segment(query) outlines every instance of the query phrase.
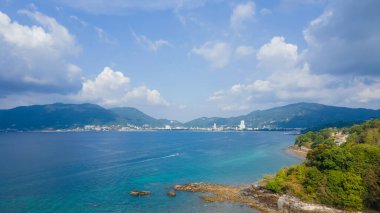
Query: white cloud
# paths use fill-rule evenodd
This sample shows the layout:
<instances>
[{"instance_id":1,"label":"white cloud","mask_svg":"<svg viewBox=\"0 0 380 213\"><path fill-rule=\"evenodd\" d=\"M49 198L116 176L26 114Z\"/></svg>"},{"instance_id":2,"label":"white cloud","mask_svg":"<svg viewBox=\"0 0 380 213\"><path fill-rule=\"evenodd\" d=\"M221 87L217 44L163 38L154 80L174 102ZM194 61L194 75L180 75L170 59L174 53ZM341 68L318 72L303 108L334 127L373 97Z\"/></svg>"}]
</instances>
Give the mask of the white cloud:
<instances>
[{"instance_id":1,"label":"white cloud","mask_svg":"<svg viewBox=\"0 0 380 213\"><path fill-rule=\"evenodd\" d=\"M36 22L39 25L23 25L11 20L7 14L0 12L0 95L21 91L34 90L43 90L47 92L66 92L79 85L80 75L74 76L70 70L66 69L71 63L68 62L70 59L77 56L80 50L76 43L74 38L65 27L58 23L55 19L45 15L37 11L20 10L19 14L25 15Z\"/></svg>"},{"instance_id":2,"label":"white cloud","mask_svg":"<svg viewBox=\"0 0 380 213\"><path fill-rule=\"evenodd\" d=\"M228 44L223 42L206 42L206 43L199 47L193 48L190 52L199 55L205 59L206 61L210 62L212 67L215 68L222 68L229 64L231 52L230 48Z\"/></svg>"},{"instance_id":3,"label":"white cloud","mask_svg":"<svg viewBox=\"0 0 380 213\"><path fill-rule=\"evenodd\" d=\"M111 38L103 28L96 26L92 25L76 16L72 15L71 14L70 19L79 24L83 27L88 27L88 26L92 28L96 33L100 41L110 44L114 44L117 43L117 40L113 38Z\"/></svg>"},{"instance_id":4,"label":"white cloud","mask_svg":"<svg viewBox=\"0 0 380 213\"><path fill-rule=\"evenodd\" d=\"M47 16L37 11L20 10L19 13L25 15L39 23L43 28L36 26L29 27L23 26L23 30L20 32L15 31L13 35L17 34L15 42L22 42L23 46L27 45L25 41L30 41L30 31L33 34L32 39L34 47L39 46L37 47L43 46L47 49L53 50L49 53L53 53L58 56L65 54L71 55L73 54L77 54L80 49L76 46L74 36L72 36L66 28L58 23L54 18ZM17 29L17 22L14 23L7 26L12 26L11 29Z\"/></svg>"},{"instance_id":5,"label":"white cloud","mask_svg":"<svg viewBox=\"0 0 380 213\"><path fill-rule=\"evenodd\" d=\"M108 67L105 67L101 73L93 80L87 80L83 82L82 88L76 96L76 100L88 101L99 104L103 106L113 106L111 107L120 106L169 106L168 102L162 97L158 90L150 89L145 86L132 87L130 84L131 80L120 71L115 71Z\"/></svg>"},{"instance_id":6,"label":"white cloud","mask_svg":"<svg viewBox=\"0 0 380 213\"><path fill-rule=\"evenodd\" d=\"M257 67L266 77L241 84L236 84L226 90L221 90L214 93L209 100L217 104L221 110L228 111L240 111L257 109L261 106L272 106L278 103L290 103L300 101L308 101L339 105L360 106L360 104L365 103L369 106L377 106L380 102L380 78L359 78L343 77L327 74L317 74L312 72L310 66L298 52L298 47L293 44L286 43L284 37L273 37L269 43L263 45L258 51L256 56L258 63Z\"/></svg>"},{"instance_id":7,"label":"white cloud","mask_svg":"<svg viewBox=\"0 0 380 213\"><path fill-rule=\"evenodd\" d=\"M310 64L314 72L321 73L328 73L336 75L347 75L362 76L367 75L380 76L379 68L380 66L380 30L379 26L380 20L380 14L377 8L380 8L380 1L374 0L363 1L347 0L332 1L321 16L310 22L309 26L304 31L304 37L308 45L308 49L305 56Z\"/></svg>"},{"instance_id":8,"label":"white cloud","mask_svg":"<svg viewBox=\"0 0 380 213\"><path fill-rule=\"evenodd\" d=\"M161 95L158 90L152 90L148 88L145 86L140 86L135 88L134 88L130 91L126 93L125 98L125 103L138 103L139 105L144 104L156 106L167 106L169 105L167 101L162 98Z\"/></svg>"},{"instance_id":9,"label":"white cloud","mask_svg":"<svg viewBox=\"0 0 380 213\"><path fill-rule=\"evenodd\" d=\"M76 74L81 72L81 68L74 64L68 64L67 67L67 71L72 74Z\"/></svg>"},{"instance_id":10,"label":"white cloud","mask_svg":"<svg viewBox=\"0 0 380 213\"><path fill-rule=\"evenodd\" d=\"M240 45L242 46L239 46L235 49L235 53L238 58L242 58L248 56L249 56L255 53L255 48L251 46L244 45Z\"/></svg>"},{"instance_id":11,"label":"white cloud","mask_svg":"<svg viewBox=\"0 0 380 213\"><path fill-rule=\"evenodd\" d=\"M160 39L153 41L149 39L144 35L139 35L134 32L132 32L132 34L134 37L136 42L143 47L149 50L149 51L156 52L161 48L165 46L171 46L170 42L166 40Z\"/></svg>"},{"instance_id":12,"label":"white cloud","mask_svg":"<svg viewBox=\"0 0 380 213\"><path fill-rule=\"evenodd\" d=\"M321 16L310 22L309 26L303 31L308 47L300 53L296 44L287 43L283 37L274 37L257 51L256 58L257 62L256 69L259 77L249 82L234 85L227 89L217 91L208 99L224 110L243 110L248 109L252 110L258 108L301 101L320 102L320 103L356 107L368 107L377 108L380 104L380 78L379 74L380 60L380 29L376 25L380 20L380 15L377 9L380 5L379 1L371 0L363 2L352 0L339 0L328 3L330 4ZM320 1L307 1L307 3L316 3Z\"/></svg>"},{"instance_id":13,"label":"white cloud","mask_svg":"<svg viewBox=\"0 0 380 213\"><path fill-rule=\"evenodd\" d=\"M256 57L260 69L267 72L270 72L293 68L296 64L299 58L298 51L298 47L292 44L286 43L284 37L273 37L269 43L263 45L258 51Z\"/></svg>"},{"instance_id":14,"label":"white cloud","mask_svg":"<svg viewBox=\"0 0 380 213\"><path fill-rule=\"evenodd\" d=\"M238 30L244 28L244 24L248 21L253 19L255 14L255 3L250 1L244 4L239 4L234 7L232 14L230 18L230 25L233 29Z\"/></svg>"},{"instance_id":15,"label":"white cloud","mask_svg":"<svg viewBox=\"0 0 380 213\"><path fill-rule=\"evenodd\" d=\"M104 42L109 44L113 44L117 43L117 41L109 36L105 31L104 29L96 26L93 27L93 28L97 34L99 39Z\"/></svg>"},{"instance_id":16,"label":"white cloud","mask_svg":"<svg viewBox=\"0 0 380 213\"><path fill-rule=\"evenodd\" d=\"M89 24L87 22L82 20L78 17L73 15L72 16L71 14L70 19L80 24L82 27L85 27Z\"/></svg>"},{"instance_id":17,"label":"white cloud","mask_svg":"<svg viewBox=\"0 0 380 213\"><path fill-rule=\"evenodd\" d=\"M350 101L358 101L362 103L369 103L374 100L380 100L380 79L378 79L370 85L363 83L363 81L358 81L355 88L358 91L354 92L352 93L355 94L351 99Z\"/></svg>"}]
</instances>

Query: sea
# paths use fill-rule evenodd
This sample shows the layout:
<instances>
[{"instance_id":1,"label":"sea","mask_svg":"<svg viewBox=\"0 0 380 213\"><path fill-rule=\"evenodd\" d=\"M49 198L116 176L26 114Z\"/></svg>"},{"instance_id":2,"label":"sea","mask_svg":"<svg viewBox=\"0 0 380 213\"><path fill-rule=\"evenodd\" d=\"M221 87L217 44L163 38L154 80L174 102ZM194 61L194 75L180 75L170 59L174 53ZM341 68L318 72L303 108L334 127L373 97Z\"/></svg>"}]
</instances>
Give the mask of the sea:
<instances>
[{"instance_id":1,"label":"sea","mask_svg":"<svg viewBox=\"0 0 380 213\"><path fill-rule=\"evenodd\" d=\"M173 185L194 182L205 182L236 185L254 184L266 174L272 174L282 167L300 163L302 159L283 150L294 143L295 136L284 132L262 132L258 131L226 132L159 131L148 131L146 132L40 132L0 133L0 212L155 212L178 212L182 213L205 212L258 212L241 204L221 203L206 203L199 198L200 193L177 192L177 197L169 197L165 195ZM145 190L153 192L149 197L133 197L128 193L132 190Z\"/></svg>"}]
</instances>

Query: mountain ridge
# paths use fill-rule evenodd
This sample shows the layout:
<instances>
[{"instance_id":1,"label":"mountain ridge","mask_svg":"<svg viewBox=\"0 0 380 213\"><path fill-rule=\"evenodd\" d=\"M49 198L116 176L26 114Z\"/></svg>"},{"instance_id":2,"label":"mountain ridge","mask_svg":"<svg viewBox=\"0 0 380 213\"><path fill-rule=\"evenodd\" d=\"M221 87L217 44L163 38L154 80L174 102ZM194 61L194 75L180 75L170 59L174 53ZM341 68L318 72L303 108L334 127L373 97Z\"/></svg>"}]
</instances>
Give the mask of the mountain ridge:
<instances>
[{"instance_id":1,"label":"mountain ridge","mask_svg":"<svg viewBox=\"0 0 380 213\"><path fill-rule=\"evenodd\" d=\"M380 110L367 109L363 108L355 108L332 106L325 105L316 103L300 102L272 108L264 110L256 110L244 115L226 118L218 117L213 117L209 118L205 117L199 118L185 123L186 126L210 127L214 123L219 126L227 125L228 126L235 126L239 125L240 121L244 119L246 127L255 128L311 128L319 126L323 126L330 123L346 123L348 124L361 122L373 118L380 117Z\"/></svg>"},{"instance_id":2,"label":"mountain ridge","mask_svg":"<svg viewBox=\"0 0 380 213\"><path fill-rule=\"evenodd\" d=\"M235 127L239 125L241 120L244 120L247 128L316 128L330 126L339 126L357 123L373 118L380 118L380 110L331 106L314 103L301 102L272 108L264 110L256 110L244 115L226 118L220 117L202 117L183 123L177 121L165 119L156 119L133 107L120 107L107 109L95 104L88 103L78 104L71 104L57 103L42 105L21 106L10 109L0 110L0 130L15 130L28 131L50 129L66 129L80 127L87 125L132 125L140 127L159 128L163 128L168 125L174 127L178 127L182 126L188 128L194 127L201 128L211 128L215 123L218 127L222 126L227 127Z\"/></svg>"},{"instance_id":3,"label":"mountain ridge","mask_svg":"<svg viewBox=\"0 0 380 213\"><path fill-rule=\"evenodd\" d=\"M0 110L0 130L21 130L25 131L51 129L66 129L80 127L87 125L124 125L128 124L137 126L150 125L164 126L170 123L170 121L165 119L156 119L150 116L149 116L135 108L130 107L126 107L106 109L98 105L88 103L78 104L74 104L52 103L54 104L21 106L5 110Z\"/></svg>"}]
</instances>

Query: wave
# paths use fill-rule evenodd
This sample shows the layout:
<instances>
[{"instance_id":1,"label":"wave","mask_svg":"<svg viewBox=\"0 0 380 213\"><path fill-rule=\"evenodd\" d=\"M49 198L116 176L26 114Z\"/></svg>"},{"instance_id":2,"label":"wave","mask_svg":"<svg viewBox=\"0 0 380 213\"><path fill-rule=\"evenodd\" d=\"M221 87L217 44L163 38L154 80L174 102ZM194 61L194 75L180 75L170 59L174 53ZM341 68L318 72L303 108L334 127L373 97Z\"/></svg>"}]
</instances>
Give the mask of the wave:
<instances>
[{"instance_id":1,"label":"wave","mask_svg":"<svg viewBox=\"0 0 380 213\"><path fill-rule=\"evenodd\" d=\"M150 161L155 160L168 158L180 156L180 153L175 153L170 155L159 157L151 158L136 162L133 163L138 163Z\"/></svg>"},{"instance_id":2,"label":"wave","mask_svg":"<svg viewBox=\"0 0 380 213\"><path fill-rule=\"evenodd\" d=\"M168 158L171 158L180 156L180 153L175 153L169 155L158 157L154 157L142 160L138 159L128 160L128 162L123 163L115 165L103 167L102 168L94 169L89 170L80 172L75 174L67 175L64 177L70 177L74 176L87 175L87 174L96 172L105 171L111 169L120 168L126 166L128 166L141 163L157 160Z\"/></svg>"},{"instance_id":3,"label":"wave","mask_svg":"<svg viewBox=\"0 0 380 213\"><path fill-rule=\"evenodd\" d=\"M105 166L100 168L89 169L82 171L57 177L46 177L44 178L40 176L39 178L33 181L29 181L27 185L42 184L46 182L47 181L56 181L62 179L75 177L92 174L98 172L100 172L123 167L137 164L151 161L169 158L177 157L181 155L180 153L173 153L175 154L165 155L166 156L147 158L148 159L137 158L129 160L126 161L128 162L121 163L114 165ZM34 174L38 176L42 174Z\"/></svg>"}]
</instances>

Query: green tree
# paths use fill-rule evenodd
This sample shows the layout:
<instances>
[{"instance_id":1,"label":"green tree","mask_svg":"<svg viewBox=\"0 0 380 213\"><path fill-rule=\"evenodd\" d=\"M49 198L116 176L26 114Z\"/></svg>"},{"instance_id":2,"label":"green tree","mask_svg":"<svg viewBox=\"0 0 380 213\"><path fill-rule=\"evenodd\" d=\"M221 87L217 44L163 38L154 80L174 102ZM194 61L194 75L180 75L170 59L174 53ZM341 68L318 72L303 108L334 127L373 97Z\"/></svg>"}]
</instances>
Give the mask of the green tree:
<instances>
[{"instance_id":1,"label":"green tree","mask_svg":"<svg viewBox=\"0 0 380 213\"><path fill-rule=\"evenodd\" d=\"M355 210L361 210L364 206L364 202L361 196L365 190L365 188L362 183L362 178L355 174L347 172L338 171L330 170L327 174L325 181L324 182L326 183L321 185L319 194L322 202L328 204L344 209Z\"/></svg>"}]
</instances>

